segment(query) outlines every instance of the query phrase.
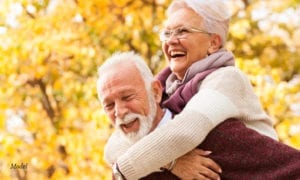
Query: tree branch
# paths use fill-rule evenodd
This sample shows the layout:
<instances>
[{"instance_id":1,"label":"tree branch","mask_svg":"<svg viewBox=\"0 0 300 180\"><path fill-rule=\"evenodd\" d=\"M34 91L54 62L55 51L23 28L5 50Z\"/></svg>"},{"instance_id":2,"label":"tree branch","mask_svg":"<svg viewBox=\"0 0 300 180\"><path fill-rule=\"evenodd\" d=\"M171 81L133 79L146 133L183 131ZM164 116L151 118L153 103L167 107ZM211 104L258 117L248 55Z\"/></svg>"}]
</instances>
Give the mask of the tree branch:
<instances>
[{"instance_id":1,"label":"tree branch","mask_svg":"<svg viewBox=\"0 0 300 180\"><path fill-rule=\"evenodd\" d=\"M36 86L37 85L41 91L42 95L41 101L42 105L48 116L51 120L51 121L54 126L54 121L55 113L53 107L52 107L50 102L49 97L46 92L46 87L44 83L41 79L35 79L27 81L28 84L32 86Z\"/></svg>"}]
</instances>

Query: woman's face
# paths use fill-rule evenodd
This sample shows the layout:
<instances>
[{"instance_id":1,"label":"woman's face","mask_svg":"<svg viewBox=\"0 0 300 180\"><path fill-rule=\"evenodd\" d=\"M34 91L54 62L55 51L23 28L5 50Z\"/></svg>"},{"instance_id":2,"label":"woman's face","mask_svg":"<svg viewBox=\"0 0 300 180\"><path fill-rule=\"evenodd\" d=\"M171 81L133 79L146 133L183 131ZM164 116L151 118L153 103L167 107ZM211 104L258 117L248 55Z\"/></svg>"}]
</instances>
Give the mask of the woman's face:
<instances>
[{"instance_id":1,"label":"woman's face","mask_svg":"<svg viewBox=\"0 0 300 180\"><path fill-rule=\"evenodd\" d=\"M176 75L178 79L183 79L187 69L191 66L191 64L202 59L207 56L208 52L208 48L210 47L211 41L211 37L208 33L194 32L188 32L184 37L179 39L173 35L167 40L163 41L162 48L166 58L169 62L169 66L174 74ZM176 29L180 27L194 28L201 29L202 22L202 18L191 9L187 8L182 8L172 13L168 18L165 25L165 30L172 30Z\"/></svg>"}]
</instances>

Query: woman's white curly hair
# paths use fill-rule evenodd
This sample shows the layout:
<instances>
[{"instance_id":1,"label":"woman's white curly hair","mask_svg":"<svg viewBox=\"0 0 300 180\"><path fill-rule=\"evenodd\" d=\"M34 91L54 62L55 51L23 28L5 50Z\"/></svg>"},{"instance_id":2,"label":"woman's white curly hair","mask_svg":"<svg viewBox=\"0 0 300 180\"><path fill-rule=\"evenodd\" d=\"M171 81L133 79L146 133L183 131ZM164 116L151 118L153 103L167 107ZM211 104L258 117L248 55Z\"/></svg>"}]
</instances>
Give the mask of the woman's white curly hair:
<instances>
[{"instance_id":1,"label":"woman's white curly hair","mask_svg":"<svg viewBox=\"0 0 300 180\"><path fill-rule=\"evenodd\" d=\"M229 12L229 9L224 1L225 0L174 0L170 5L167 10L167 16L168 16L174 12L182 8L190 8L196 12L197 14L203 18L203 23L201 28L206 31L210 33L219 34L222 40L222 46L224 47L226 40L228 32L229 24L231 16Z\"/></svg>"}]
</instances>

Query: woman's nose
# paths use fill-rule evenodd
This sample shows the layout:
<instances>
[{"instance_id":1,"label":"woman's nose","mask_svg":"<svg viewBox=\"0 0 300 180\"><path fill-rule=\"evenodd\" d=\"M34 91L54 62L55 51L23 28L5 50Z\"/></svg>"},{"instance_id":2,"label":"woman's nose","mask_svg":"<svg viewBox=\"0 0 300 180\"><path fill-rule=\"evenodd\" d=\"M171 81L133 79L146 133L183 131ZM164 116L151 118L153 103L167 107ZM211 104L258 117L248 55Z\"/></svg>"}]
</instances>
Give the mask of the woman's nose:
<instances>
[{"instance_id":1,"label":"woman's nose","mask_svg":"<svg viewBox=\"0 0 300 180\"><path fill-rule=\"evenodd\" d=\"M176 35L173 33L169 36L171 37L168 37L165 41L165 43L170 44L178 43L178 39Z\"/></svg>"}]
</instances>

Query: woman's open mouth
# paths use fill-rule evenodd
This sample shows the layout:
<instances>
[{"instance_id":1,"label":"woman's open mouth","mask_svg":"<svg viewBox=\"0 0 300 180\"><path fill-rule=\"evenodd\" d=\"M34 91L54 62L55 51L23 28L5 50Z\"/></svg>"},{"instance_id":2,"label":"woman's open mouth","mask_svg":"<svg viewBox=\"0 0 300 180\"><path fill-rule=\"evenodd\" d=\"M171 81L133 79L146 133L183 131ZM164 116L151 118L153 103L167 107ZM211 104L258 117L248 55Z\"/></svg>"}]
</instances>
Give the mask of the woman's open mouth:
<instances>
[{"instance_id":1,"label":"woman's open mouth","mask_svg":"<svg viewBox=\"0 0 300 180\"><path fill-rule=\"evenodd\" d=\"M170 53L170 57L173 58L177 58L182 57L186 55L186 53L181 51L171 51Z\"/></svg>"}]
</instances>

